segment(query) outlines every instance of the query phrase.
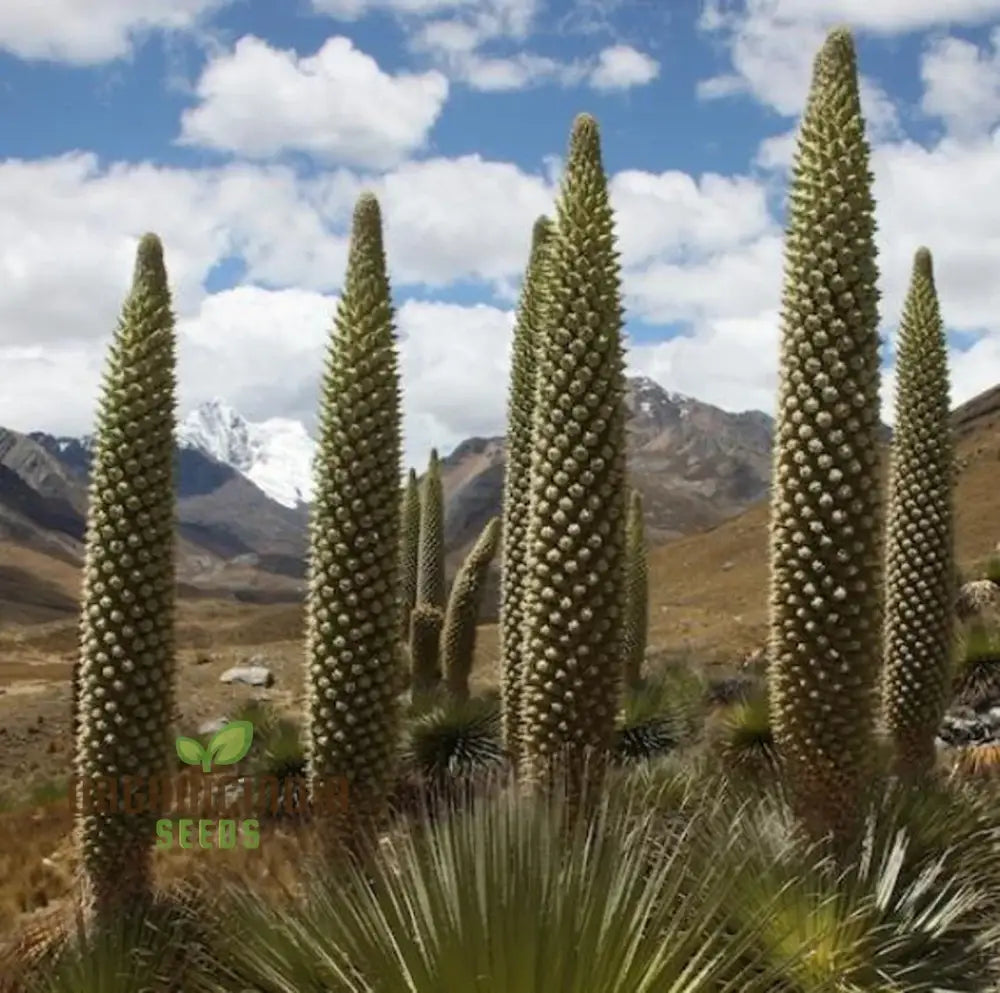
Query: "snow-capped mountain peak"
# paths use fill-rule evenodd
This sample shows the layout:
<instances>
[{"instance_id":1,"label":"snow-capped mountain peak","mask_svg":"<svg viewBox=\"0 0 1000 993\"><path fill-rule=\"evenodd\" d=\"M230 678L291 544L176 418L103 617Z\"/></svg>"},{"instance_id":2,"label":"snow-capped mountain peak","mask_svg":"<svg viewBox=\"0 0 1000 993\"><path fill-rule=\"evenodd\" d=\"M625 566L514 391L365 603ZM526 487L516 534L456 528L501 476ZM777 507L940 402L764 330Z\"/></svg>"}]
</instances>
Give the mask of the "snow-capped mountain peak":
<instances>
[{"instance_id":1,"label":"snow-capped mountain peak","mask_svg":"<svg viewBox=\"0 0 1000 993\"><path fill-rule=\"evenodd\" d=\"M249 422L232 407L217 398L205 402L192 410L178 425L178 444L183 447L196 449L236 469L276 502L291 508L310 502L312 495L312 465L317 445L300 422L284 418L273 418L260 422Z\"/></svg>"}]
</instances>

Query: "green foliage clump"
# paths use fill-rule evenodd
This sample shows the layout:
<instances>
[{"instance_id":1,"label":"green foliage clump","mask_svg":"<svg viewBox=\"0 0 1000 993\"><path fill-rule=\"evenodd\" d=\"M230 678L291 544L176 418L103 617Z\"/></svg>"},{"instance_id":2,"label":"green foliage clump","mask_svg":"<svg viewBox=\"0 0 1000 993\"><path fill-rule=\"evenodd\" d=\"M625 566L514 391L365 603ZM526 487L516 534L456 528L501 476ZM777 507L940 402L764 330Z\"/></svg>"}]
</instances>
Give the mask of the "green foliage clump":
<instances>
[{"instance_id":1,"label":"green foliage clump","mask_svg":"<svg viewBox=\"0 0 1000 993\"><path fill-rule=\"evenodd\" d=\"M419 559L420 521L421 512L420 503L420 494L416 472L412 467L402 493L400 555L400 640L405 642L408 636L410 614L416 602Z\"/></svg>"},{"instance_id":2,"label":"green foliage clump","mask_svg":"<svg viewBox=\"0 0 1000 993\"><path fill-rule=\"evenodd\" d=\"M473 776L499 769L503 763L503 747L500 735L500 716L495 701L476 699L437 706L415 718L409 725L403 765L429 782L446 783L457 778Z\"/></svg>"},{"instance_id":3,"label":"green foliage clump","mask_svg":"<svg viewBox=\"0 0 1000 993\"><path fill-rule=\"evenodd\" d=\"M310 521L309 580L306 608L306 686L308 715L305 730L310 795L314 797L329 782L348 783L351 814L361 817L380 808L392 780L400 730L397 697L400 678L398 648L401 416L397 350L379 204L373 195L362 194L355 209L346 278L338 306L321 391L315 494Z\"/></svg>"},{"instance_id":4,"label":"green foliage clump","mask_svg":"<svg viewBox=\"0 0 1000 993\"><path fill-rule=\"evenodd\" d=\"M895 746L897 771L910 778L932 770L936 759L934 739L950 699L955 590L954 586L953 511L954 451L950 421L947 344L934 284L931 254L923 247L917 251L898 336L896 415L892 451L886 547L886 599L884 677L884 719Z\"/></svg>"},{"instance_id":5,"label":"green foliage clump","mask_svg":"<svg viewBox=\"0 0 1000 993\"><path fill-rule=\"evenodd\" d=\"M624 373L619 265L597 122L587 114L575 119L557 210L557 231L549 247L546 328L538 343L529 513L526 527L528 551L523 650L525 663L521 719L525 779L534 783L550 778L554 762L568 759L570 776L600 775L601 761L612 745L621 678L621 630L624 602L624 539L626 507Z\"/></svg>"},{"instance_id":6,"label":"green foliage clump","mask_svg":"<svg viewBox=\"0 0 1000 993\"><path fill-rule=\"evenodd\" d=\"M634 688L640 686L647 642L648 622L648 569L643 517L643 506L641 494L636 490L632 491L626 529L626 593L623 635L624 681L627 688Z\"/></svg>"},{"instance_id":7,"label":"green foliage clump","mask_svg":"<svg viewBox=\"0 0 1000 993\"><path fill-rule=\"evenodd\" d=\"M415 603L429 605L443 612L445 608L446 579L445 573L444 520L444 503L440 463L437 450L432 449L427 470L420 489L420 515L418 549L418 567Z\"/></svg>"},{"instance_id":8,"label":"green foliage clump","mask_svg":"<svg viewBox=\"0 0 1000 993\"><path fill-rule=\"evenodd\" d=\"M91 469L81 610L76 723L75 773L78 780L116 784L117 798L108 810L90 811L81 803L77 827L90 908L106 923L122 905L147 899L150 885L150 850L154 838L153 815L127 812L122 796L136 789L135 776L145 781L170 769L170 728L174 710L175 510L174 478L176 345L173 315L160 239L148 233L139 241L131 290L124 304L107 362L99 404Z\"/></svg>"},{"instance_id":9,"label":"green foliage clump","mask_svg":"<svg viewBox=\"0 0 1000 993\"><path fill-rule=\"evenodd\" d=\"M500 518L493 518L487 524L467 556L452 585L444 621L441 645L441 663L449 692L456 701L465 701L469 694L469 678L472 668L476 642L477 627L483 587L489 568L497 551L500 538Z\"/></svg>"},{"instance_id":10,"label":"green foliage clump","mask_svg":"<svg viewBox=\"0 0 1000 993\"><path fill-rule=\"evenodd\" d=\"M527 593L527 523L529 506L532 447L532 426L536 396L538 343L544 331L544 287L547 247L553 234L553 225L547 217L541 216L536 220L533 230L531 252L519 303L513 337L510 381L507 406L506 458L502 504L502 553L499 629L504 738L508 753L517 759L523 667L524 610Z\"/></svg>"},{"instance_id":11,"label":"green foliage clump","mask_svg":"<svg viewBox=\"0 0 1000 993\"><path fill-rule=\"evenodd\" d=\"M855 825L860 792L866 781L877 712L881 646L881 534L878 301L874 211L868 148L860 104L854 46L849 32L839 28L829 34L814 63L812 85L799 132L789 195L770 528L770 696L774 732L798 811L811 831L847 836Z\"/></svg>"}]
</instances>

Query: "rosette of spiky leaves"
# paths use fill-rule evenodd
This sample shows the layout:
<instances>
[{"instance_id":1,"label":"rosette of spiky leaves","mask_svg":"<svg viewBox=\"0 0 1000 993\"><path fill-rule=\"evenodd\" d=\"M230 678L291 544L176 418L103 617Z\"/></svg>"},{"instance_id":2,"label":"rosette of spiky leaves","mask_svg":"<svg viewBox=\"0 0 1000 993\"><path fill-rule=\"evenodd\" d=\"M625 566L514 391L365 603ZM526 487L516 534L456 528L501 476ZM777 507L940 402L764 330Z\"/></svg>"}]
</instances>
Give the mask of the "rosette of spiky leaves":
<instances>
[{"instance_id":1,"label":"rosette of spiky leaves","mask_svg":"<svg viewBox=\"0 0 1000 993\"><path fill-rule=\"evenodd\" d=\"M504 739L508 754L517 761L521 685L523 680L523 626L526 585L527 535L526 528L530 497L530 479L532 448L532 422L536 391L536 351L539 338L544 332L544 285L547 246L553 231L552 222L542 215L534 224L530 257L521 293L513 335L510 379L507 406L506 455L502 502L502 534L499 628Z\"/></svg>"},{"instance_id":2,"label":"rosette of spiky leaves","mask_svg":"<svg viewBox=\"0 0 1000 993\"><path fill-rule=\"evenodd\" d=\"M889 489L886 552L883 712L896 752L896 771L909 778L925 775L935 764L934 739L950 699L955 589L954 582L953 495L954 456L950 417L947 345L934 283L931 254L923 247L917 251L897 340L897 394Z\"/></svg>"},{"instance_id":3,"label":"rosette of spiky leaves","mask_svg":"<svg viewBox=\"0 0 1000 993\"><path fill-rule=\"evenodd\" d=\"M811 89L798 136L789 197L770 527L770 686L774 732L800 812L811 831L847 836L854 825L877 715L881 641L881 536L878 302L874 212L868 149L860 106L854 46L848 30L832 30L815 59Z\"/></svg>"},{"instance_id":4,"label":"rosette of spiky leaves","mask_svg":"<svg viewBox=\"0 0 1000 993\"><path fill-rule=\"evenodd\" d=\"M460 777L469 777L497 770L502 766L504 755L500 731L500 715L495 701L476 699L457 702L448 702L414 718L408 727L403 765L430 782L440 783Z\"/></svg>"},{"instance_id":5,"label":"rosette of spiky leaves","mask_svg":"<svg viewBox=\"0 0 1000 993\"><path fill-rule=\"evenodd\" d=\"M748 956L760 921L726 929L720 920L740 897L727 862L707 859L696 875L688 867L696 831L677 830L678 842L665 845L660 823L648 815L647 789L638 800L597 797L595 817L568 823L562 806L507 790L474 798L466 810L449 817L417 816L386 839L382 853L364 864L350 862L337 872L312 875L304 904L285 908L245 887L226 886L227 925L218 928L217 959L226 966L224 989L378 991L382 993L437 993L443 989L481 993L632 993L656 990L691 993L725 990L758 993L780 989L784 969Z\"/></svg>"},{"instance_id":6,"label":"rosette of spiky leaves","mask_svg":"<svg viewBox=\"0 0 1000 993\"><path fill-rule=\"evenodd\" d=\"M469 694L469 678L472 668L483 586L490 566L497 551L500 538L500 518L492 518L486 525L464 561L452 584L441 640L441 663L449 693L457 701L466 700Z\"/></svg>"},{"instance_id":7,"label":"rosette of spiky leaves","mask_svg":"<svg viewBox=\"0 0 1000 993\"><path fill-rule=\"evenodd\" d=\"M635 688L640 685L647 642L648 620L648 569L643 517L643 506L641 493L634 489L631 494L626 530L626 593L623 638L624 679L626 687Z\"/></svg>"},{"instance_id":8,"label":"rosette of spiky leaves","mask_svg":"<svg viewBox=\"0 0 1000 993\"><path fill-rule=\"evenodd\" d=\"M769 700L766 692L758 692L729 704L712 715L708 730L709 748L723 769L737 780L747 781L755 785L772 777L779 767L779 758L772 727Z\"/></svg>"},{"instance_id":9,"label":"rosette of spiky leaves","mask_svg":"<svg viewBox=\"0 0 1000 993\"><path fill-rule=\"evenodd\" d=\"M439 457L436 449L431 450L427 470L420 488L420 507L418 553L418 569L415 602L419 604L428 604L444 612L446 590L444 532L444 501Z\"/></svg>"},{"instance_id":10,"label":"rosette of spiky leaves","mask_svg":"<svg viewBox=\"0 0 1000 993\"><path fill-rule=\"evenodd\" d=\"M120 904L147 897L154 816L134 812L143 802L123 803L125 794L169 769L170 731L174 703L175 501L173 480L175 437L175 331L162 247L156 235L145 234L138 245L131 290L124 304L106 365L96 422L91 468L82 595L77 699L75 773L80 783L114 787L117 797L97 810L81 794L77 826L90 909L106 921Z\"/></svg>"},{"instance_id":11,"label":"rosette of spiky leaves","mask_svg":"<svg viewBox=\"0 0 1000 993\"><path fill-rule=\"evenodd\" d=\"M538 370L527 535L528 553L523 648L525 663L522 703L522 732L526 781L540 782L548 777L554 761L569 758L569 778L600 777L603 760L613 742L621 676L621 634L624 599L624 538L626 505L624 375L619 265L597 122L585 113L575 120L557 208L557 231L549 245L546 328L536 352Z\"/></svg>"},{"instance_id":12,"label":"rosette of spiky leaves","mask_svg":"<svg viewBox=\"0 0 1000 993\"><path fill-rule=\"evenodd\" d=\"M705 718L705 683L690 666L680 663L657 668L638 688L626 688L615 737L614 754L617 762L627 762L657 758L689 743L698 735Z\"/></svg>"},{"instance_id":13,"label":"rosette of spiky leaves","mask_svg":"<svg viewBox=\"0 0 1000 993\"><path fill-rule=\"evenodd\" d=\"M410 657L412 694L416 696L432 691L438 684L441 676L440 657L440 645L444 616L438 608L429 604L418 602L411 613L410 628Z\"/></svg>"},{"instance_id":14,"label":"rosette of spiky leaves","mask_svg":"<svg viewBox=\"0 0 1000 993\"><path fill-rule=\"evenodd\" d=\"M401 559L400 570L400 640L405 642L408 636L410 614L416 602L421 511L420 504L420 494L416 471L410 468L402 496L400 552Z\"/></svg>"},{"instance_id":15,"label":"rosette of spiky leaves","mask_svg":"<svg viewBox=\"0 0 1000 993\"><path fill-rule=\"evenodd\" d=\"M379 204L373 195L361 195L354 212L346 278L338 305L321 388L315 491L310 524L309 579L306 606L306 688L308 705L305 732L310 794L347 782L351 815L361 818L379 810L392 780L400 730L397 697L399 670L398 646L401 417L397 350Z\"/></svg>"},{"instance_id":16,"label":"rosette of spiky leaves","mask_svg":"<svg viewBox=\"0 0 1000 993\"><path fill-rule=\"evenodd\" d=\"M957 641L954 674L955 703L981 711L1000 703L1000 630L982 622L972 622Z\"/></svg>"},{"instance_id":17,"label":"rosette of spiky leaves","mask_svg":"<svg viewBox=\"0 0 1000 993\"><path fill-rule=\"evenodd\" d=\"M765 789L738 811L724 810L728 816L702 819L696 838L700 850L692 855L689 868L697 876L705 860L715 865L736 856L722 871L730 874L740 895L726 908L734 928L757 924L753 955L762 962L774 954L781 963L782 981L775 988L800 991L826 989L840 993L891 989L925 993L946 989L973 993L994 988L997 929L994 924L998 834L995 822L966 802L946 795L886 788L866 812L858 840L847 859L829 858L836 852L803 836L776 792Z\"/></svg>"}]
</instances>

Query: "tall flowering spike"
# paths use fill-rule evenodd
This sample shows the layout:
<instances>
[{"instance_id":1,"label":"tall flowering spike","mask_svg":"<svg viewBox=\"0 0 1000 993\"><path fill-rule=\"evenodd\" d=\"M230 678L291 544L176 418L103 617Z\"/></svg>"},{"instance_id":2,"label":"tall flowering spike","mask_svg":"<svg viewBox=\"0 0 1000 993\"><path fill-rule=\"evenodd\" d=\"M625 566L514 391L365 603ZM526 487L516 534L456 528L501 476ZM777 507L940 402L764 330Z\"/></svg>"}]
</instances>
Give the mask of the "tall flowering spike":
<instances>
[{"instance_id":1,"label":"tall flowering spike","mask_svg":"<svg viewBox=\"0 0 1000 993\"><path fill-rule=\"evenodd\" d=\"M306 733L310 794L314 799L329 783L331 796L346 779L349 797L348 812L356 819L379 813L393 775L399 728L397 693L400 678L399 623L401 406L397 350L379 204L373 195L360 196L354 214L346 278L338 306L321 389L315 492L310 525L309 580L306 610L306 685L308 708Z\"/></svg>"},{"instance_id":2,"label":"tall flowering spike","mask_svg":"<svg viewBox=\"0 0 1000 993\"><path fill-rule=\"evenodd\" d=\"M557 208L557 233L550 241L546 287L546 331L537 342L537 390L532 424L533 442L527 539L528 554L525 610L522 730L524 776L528 783L550 782L556 761L568 759L567 784L573 792L582 779L599 778L613 736L621 678L621 631L624 596L625 452L625 390L619 265L597 122L587 114L576 118Z\"/></svg>"},{"instance_id":3,"label":"tall flowering spike","mask_svg":"<svg viewBox=\"0 0 1000 993\"><path fill-rule=\"evenodd\" d=\"M402 496L400 552L401 557L400 592L400 640L405 642L408 636L410 614L416 602L420 524L420 496L416 471L410 468Z\"/></svg>"},{"instance_id":4,"label":"tall flowering spike","mask_svg":"<svg viewBox=\"0 0 1000 993\"><path fill-rule=\"evenodd\" d=\"M418 567L416 603L430 605L444 613L446 591L444 533L444 502L439 457L436 449L432 449L427 470L421 487L420 498L420 518L418 552Z\"/></svg>"},{"instance_id":5,"label":"tall flowering spike","mask_svg":"<svg viewBox=\"0 0 1000 993\"><path fill-rule=\"evenodd\" d=\"M623 666L626 687L636 689L640 684L647 643L648 621L648 568L643 516L643 505L640 491L632 490L626 529L626 602L624 624Z\"/></svg>"},{"instance_id":6,"label":"tall flowering spike","mask_svg":"<svg viewBox=\"0 0 1000 993\"><path fill-rule=\"evenodd\" d=\"M174 700L175 504L173 472L175 437L175 331L161 242L148 233L139 241L131 290L124 304L106 365L97 416L89 492L76 697L77 830L89 909L100 920L112 921L122 906L147 897L150 885L150 858L156 815L134 813L141 802L123 805L124 795L132 790L124 777L138 777L139 784L167 771ZM112 804L94 803L94 780L115 788L118 796Z\"/></svg>"},{"instance_id":7,"label":"tall flowering spike","mask_svg":"<svg viewBox=\"0 0 1000 993\"><path fill-rule=\"evenodd\" d=\"M477 633L477 625L484 583L491 563L497 552L500 536L500 518L493 518L487 523L456 576L450 593L442 636L441 653L442 665L449 692L454 699L464 701L469 695L469 678L471 673Z\"/></svg>"},{"instance_id":8,"label":"tall flowering spike","mask_svg":"<svg viewBox=\"0 0 1000 993\"><path fill-rule=\"evenodd\" d=\"M517 761L520 695L523 678L523 630L527 548L526 527L530 496L530 476L532 445L532 419L535 401L537 344L543 332L543 296L547 246L553 232L553 224L543 215L535 221L530 257L522 290L513 336L510 380L507 409L506 462L502 503L502 557L499 626L503 733L508 754Z\"/></svg>"},{"instance_id":9,"label":"tall flowering spike","mask_svg":"<svg viewBox=\"0 0 1000 993\"><path fill-rule=\"evenodd\" d=\"M909 778L924 775L933 768L936 754L934 739L949 701L955 589L953 530L954 447L949 420L950 403L946 336L939 309L929 250L918 249L898 335L896 412L891 464L887 534L884 699L884 720L894 740L898 772Z\"/></svg>"},{"instance_id":10,"label":"tall flowering spike","mask_svg":"<svg viewBox=\"0 0 1000 993\"><path fill-rule=\"evenodd\" d=\"M426 603L418 603L412 611L410 621L409 649L411 673L411 690L414 697L434 691L440 681L441 671L441 661L440 644L444 615L438 608Z\"/></svg>"},{"instance_id":11,"label":"tall flowering spike","mask_svg":"<svg viewBox=\"0 0 1000 993\"><path fill-rule=\"evenodd\" d=\"M860 105L854 47L848 31L833 30L815 59L812 86L799 133L789 195L770 531L770 692L775 738L786 766L797 809L809 830L845 838L853 829L872 751L881 653L881 537L878 301L874 211L868 148Z\"/></svg>"}]
</instances>

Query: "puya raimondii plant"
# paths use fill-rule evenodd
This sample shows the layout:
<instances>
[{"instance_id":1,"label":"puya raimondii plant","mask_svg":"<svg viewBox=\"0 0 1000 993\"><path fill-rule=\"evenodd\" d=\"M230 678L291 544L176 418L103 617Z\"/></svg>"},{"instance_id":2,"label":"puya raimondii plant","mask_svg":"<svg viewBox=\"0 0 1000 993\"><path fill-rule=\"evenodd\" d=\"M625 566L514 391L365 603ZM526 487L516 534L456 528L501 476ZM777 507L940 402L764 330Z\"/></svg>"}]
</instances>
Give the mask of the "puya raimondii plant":
<instances>
[{"instance_id":1,"label":"puya raimondii plant","mask_svg":"<svg viewBox=\"0 0 1000 993\"><path fill-rule=\"evenodd\" d=\"M442 667L449 693L455 701L464 702L469 697L469 683L476 643L477 626L484 585L490 565L497 551L500 538L500 518L492 518L486 525L464 561L452 584L442 633L441 648Z\"/></svg>"},{"instance_id":2,"label":"puya raimondii plant","mask_svg":"<svg viewBox=\"0 0 1000 993\"><path fill-rule=\"evenodd\" d=\"M524 779L531 785L549 782L559 766L572 795L585 783L599 778L613 741L621 678L621 632L624 601L624 553L626 494L625 388L619 264L597 121L585 113L574 120L567 161L556 208L556 231L548 248L545 328L536 346L537 377L532 426L532 455L528 519L523 642L524 666L520 722Z\"/></svg>"},{"instance_id":3,"label":"puya raimondii plant","mask_svg":"<svg viewBox=\"0 0 1000 993\"><path fill-rule=\"evenodd\" d=\"M397 349L379 203L368 192L359 198L354 213L346 277L337 310L321 387L315 493L310 522L309 577L306 605L306 688L308 712L305 730L309 792L313 799L333 781L347 782L353 824L330 825L336 837L342 827L361 841L368 830L360 821L379 816L394 772L399 732L399 625L401 408Z\"/></svg>"},{"instance_id":4,"label":"puya raimondii plant","mask_svg":"<svg viewBox=\"0 0 1000 993\"><path fill-rule=\"evenodd\" d=\"M510 379L507 405L506 458L502 500L502 547L501 551L499 632L501 663L502 724L505 746L512 761L517 762L523 668L524 608L526 591L527 521L530 497L530 478L532 451L532 424L536 393L536 350L542 329L546 268L546 250L554 227L548 217L540 216L533 226L531 252L522 288L513 336Z\"/></svg>"},{"instance_id":5,"label":"puya raimondii plant","mask_svg":"<svg viewBox=\"0 0 1000 993\"><path fill-rule=\"evenodd\" d=\"M936 756L934 739L951 697L955 582L953 523L954 450L951 430L947 344L937 298L930 252L921 247L915 255L912 277L897 338L897 397L890 475L886 548L886 609L884 633L883 715L894 744L897 772L910 779L925 775L934 767Z\"/></svg>"},{"instance_id":6,"label":"puya raimondii plant","mask_svg":"<svg viewBox=\"0 0 1000 993\"><path fill-rule=\"evenodd\" d=\"M405 642L408 636L410 621L410 615L416 603L419 551L420 519L421 514L419 489L416 471L411 467L402 494L400 553L400 641Z\"/></svg>"},{"instance_id":7,"label":"puya raimondii plant","mask_svg":"<svg viewBox=\"0 0 1000 993\"><path fill-rule=\"evenodd\" d=\"M106 365L98 409L90 476L81 613L74 770L78 779L114 783L117 795L110 810L79 804L77 827L86 906L98 923L112 921L121 908L145 902L150 894L150 858L156 814L125 812L124 795L168 770L170 729L174 709L175 512L174 474L176 350L174 322L161 242L154 234L146 234L139 241L131 290L124 303Z\"/></svg>"},{"instance_id":8,"label":"puya raimondii plant","mask_svg":"<svg viewBox=\"0 0 1000 993\"><path fill-rule=\"evenodd\" d=\"M444 502L440 463L437 450L432 448L427 469L420 490L420 523L419 527L417 584L415 600L419 604L428 604L444 612L445 606L446 583L445 572L444 524Z\"/></svg>"},{"instance_id":9,"label":"puya raimondii plant","mask_svg":"<svg viewBox=\"0 0 1000 993\"><path fill-rule=\"evenodd\" d=\"M623 661L625 687L633 691L641 685L642 671L647 643L648 623L648 567L643 516L643 504L640 492L634 489L631 494L626 531L626 590L623 632Z\"/></svg>"},{"instance_id":10,"label":"puya raimondii plant","mask_svg":"<svg viewBox=\"0 0 1000 993\"><path fill-rule=\"evenodd\" d=\"M881 648L881 532L878 303L874 207L853 40L845 29L831 31L814 62L812 84L798 135L789 196L770 528L770 582L769 683L774 733L797 810L809 831L847 838L856 824L869 768L877 709Z\"/></svg>"},{"instance_id":11,"label":"puya raimondii plant","mask_svg":"<svg viewBox=\"0 0 1000 993\"><path fill-rule=\"evenodd\" d=\"M417 546L417 564L415 602L410 616L409 633L409 647L411 683L414 692L420 694L432 691L441 679L440 641L444 620L446 584L444 534L444 500L439 457L436 449L431 449L427 469L419 490L419 528Z\"/></svg>"}]
</instances>

